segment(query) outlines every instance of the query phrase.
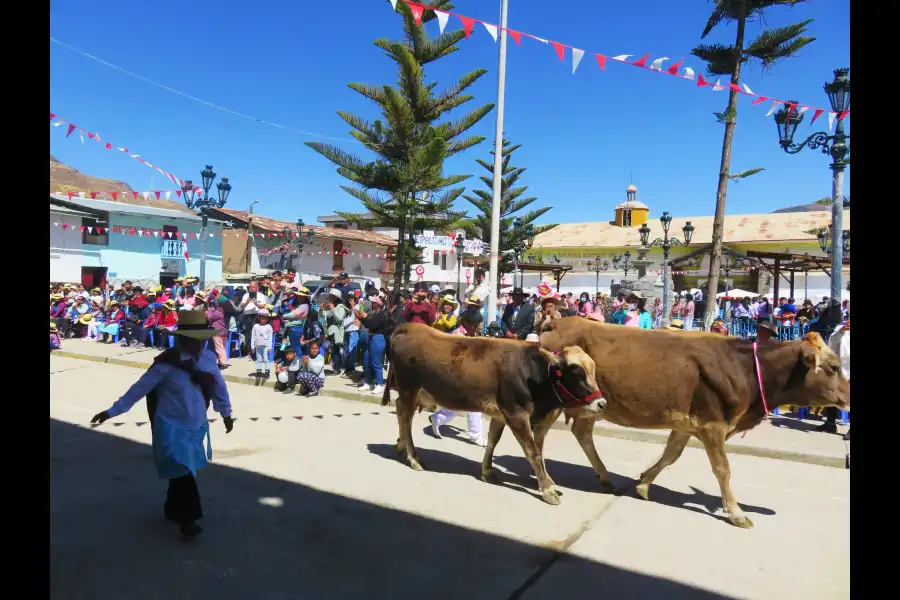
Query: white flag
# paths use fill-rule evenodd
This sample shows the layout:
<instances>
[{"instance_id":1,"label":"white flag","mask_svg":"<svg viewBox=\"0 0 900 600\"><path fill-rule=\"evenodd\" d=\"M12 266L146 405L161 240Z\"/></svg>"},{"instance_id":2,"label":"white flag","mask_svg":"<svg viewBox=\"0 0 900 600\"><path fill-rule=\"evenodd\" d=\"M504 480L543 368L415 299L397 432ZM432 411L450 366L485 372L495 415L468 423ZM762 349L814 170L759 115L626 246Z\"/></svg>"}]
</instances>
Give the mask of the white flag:
<instances>
[{"instance_id":1,"label":"white flag","mask_svg":"<svg viewBox=\"0 0 900 600\"><path fill-rule=\"evenodd\" d=\"M572 56L573 60L572 67L572 73L574 74L584 54L584 50L573 48L572 51Z\"/></svg>"},{"instance_id":2,"label":"white flag","mask_svg":"<svg viewBox=\"0 0 900 600\"><path fill-rule=\"evenodd\" d=\"M548 40L534 36L536 37L533 38L540 42L545 43L545 44L548 43Z\"/></svg>"},{"instance_id":3,"label":"white flag","mask_svg":"<svg viewBox=\"0 0 900 600\"><path fill-rule=\"evenodd\" d=\"M92 226L88 226L87 229L88 229L88 233L91 234L93 229L93 227Z\"/></svg>"},{"instance_id":4,"label":"white flag","mask_svg":"<svg viewBox=\"0 0 900 600\"><path fill-rule=\"evenodd\" d=\"M720 84L720 79L722 78L717 78L717 79L712 89L714 91L721 91L727 89L726 87Z\"/></svg>"},{"instance_id":5,"label":"white flag","mask_svg":"<svg viewBox=\"0 0 900 600\"><path fill-rule=\"evenodd\" d=\"M745 92L748 94L753 95L755 95L750 88L746 84L742 84Z\"/></svg>"},{"instance_id":6,"label":"white flag","mask_svg":"<svg viewBox=\"0 0 900 600\"><path fill-rule=\"evenodd\" d=\"M61 121L57 121L51 124L53 125L51 126L58 127L62 125L62 123Z\"/></svg>"},{"instance_id":7,"label":"white flag","mask_svg":"<svg viewBox=\"0 0 900 600\"><path fill-rule=\"evenodd\" d=\"M498 31L497 26L491 24L485 23L481 23L484 27L491 36L496 43L497 41L497 33Z\"/></svg>"},{"instance_id":8,"label":"white flag","mask_svg":"<svg viewBox=\"0 0 900 600\"><path fill-rule=\"evenodd\" d=\"M102 142L101 138L99 134L100 133L95 133L95 138L97 142Z\"/></svg>"},{"instance_id":9,"label":"white flag","mask_svg":"<svg viewBox=\"0 0 900 600\"><path fill-rule=\"evenodd\" d=\"M59 227L59 223L57 222L52 223L55 225L53 226Z\"/></svg>"},{"instance_id":10,"label":"white flag","mask_svg":"<svg viewBox=\"0 0 900 600\"><path fill-rule=\"evenodd\" d=\"M79 192L79 197L81 198L85 198L86 196L85 192L81 191L83 192Z\"/></svg>"},{"instance_id":11,"label":"white flag","mask_svg":"<svg viewBox=\"0 0 900 600\"><path fill-rule=\"evenodd\" d=\"M444 12L435 10L434 12L437 18L439 23L440 33L443 34L445 28L448 22L449 18L449 14ZM392 3L395 4L397 0L392 0Z\"/></svg>"},{"instance_id":12,"label":"white flag","mask_svg":"<svg viewBox=\"0 0 900 600\"><path fill-rule=\"evenodd\" d=\"M650 64L650 69L660 71L662 71L662 63L667 60L669 60L668 57L663 57L655 60Z\"/></svg>"},{"instance_id":13,"label":"white flag","mask_svg":"<svg viewBox=\"0 0 900 600\"><path fill-rule=\"evenodd\" d=\"M691 68L687 67L683 68L684 74L684 78L691 80L695 79L694 78L694 72Z\"/></svg>"},{"instance_id":14,"label":"white flag","mask_svg":"<svg viewBox=\"0 0 900 600\"><path fill-rule=\"evenodd\" d=\"M626 54L624 55L620 55L613 57L612 56L612 60L623 62L628 58L634 55Z\"/></svg>"},{"instance_id":15,"label":"white flag","mask_svg":"<svg viewBox=\"0 0 900 600\"><path fill-rule=\"evenodd\" d=\"M154 237L158 237L159 233L158 231L153 231L153 233Z\"/></svg>"},{"instance_id":16,"label":"white flag","mask_svg":"<svg viewBox=\"0 0 900 600\"><path fill-rule=\"evenodd\" d=\"M766 115L767 117L772 115L779 107L779 106L783 106L784 103L780 101L776 100L772 102L770 109Z\"/></svg>"},{"instance_id":17,"label":"white flag","mask_svg":"<svg viewBox=\"0 0 900 600\"><path fill-rule=\"evenodd\" d=\"M396 6L397 0L389 0L391 3L393 9L396 9Z\"/></svg>"},{"instance_id":18,"label":"white flag","mask_svg":"<svg viewBox=\"0 0 900 600\"><path fill-rule=\"evenodd\" d=\"M803 106L798 108L797 107L798 114L801 115L806 112L809 108L808 106Z\"/></svg>"},{"instance_id":19,"label":"white flag","mask_svg":"<svg viewBox=\"0 0 900 600\"><path fill-rule=\"evenodd\" d=\"M138 229L138 234L141 238L144 232L142 229Z\"/></svg>"},{"instance_id":20,"label":"white flag","mask_svg":"<svg viewBox=\"0 0 900 600\"><path fill-rule=\"evenodd\" d=\"M143 198L144 196L145 201L149 200L150 192L146 191L144 192L142 192Z\"/></svg>"},{"instance_id":21,"label":"white flag","mask_svg":"<svg viewBox=\"0 0 900 600\"><path fill-rule=\"evenodd\" d=\"M84 136L82 132L80 135L81 143L84 144Z\"/></svg>"},{"instance_id":22,"label":"white flag","mask_svg":"<svg viewBox=\"0 0 900 600\"><path fill-rule=\"evenodd\" d=\"M837 112L830 112L828 113L829 131L834 129L835 121L837 116Z\"/></svg>"},{"instance_id":23,"label":"white flag","mask_svg":"<svg viewBox=\"0 0 900 600\"><path fill-rule=\"evenodd\" d=\"M171 191L166 191L165 194L166 199L169 200L171 196Z\"/></svg>"}]
</instances>

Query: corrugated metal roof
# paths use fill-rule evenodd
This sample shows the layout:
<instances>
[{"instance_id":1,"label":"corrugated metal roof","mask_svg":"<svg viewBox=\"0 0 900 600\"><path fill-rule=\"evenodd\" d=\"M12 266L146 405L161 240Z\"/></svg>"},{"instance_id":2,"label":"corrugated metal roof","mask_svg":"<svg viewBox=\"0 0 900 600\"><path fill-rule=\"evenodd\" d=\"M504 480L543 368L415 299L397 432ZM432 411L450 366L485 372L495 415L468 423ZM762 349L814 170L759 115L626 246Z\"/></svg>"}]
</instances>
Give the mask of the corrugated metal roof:
<instances>
[{"instance_id":1,"label":"corrugated metal roof","mask_svg":"<svg viewBox=\"0 0 900 600\"><path fill-rule=\"evenodd\" d=\"M816 236L805 232L812 229L827 227L831 222L831 211L737 215L726 215L724 224L725 234L724 243L749 243L791 241L816 241ZM537 236L534 241L534 246L543 248L602 247L616 248L640 245L639 227L620 227L608 222L562 224ZM695 228L691 244L711 244L713 216L694 217L673 218L669 232L675 237L682 238L682 227L689 220ZM658 220L652 218L647 225L651 228L650 241L662 236L662 229ZM844 210L843 225L845 229L850 230L850 210Z\"/></svg>"},{"instance_id":2,"label":"corrugated metal roof","mask_svg":"<svg viewBox=\"0 0 900 600\"><path fill-rule=\"evenodd\" d=\"M397 241L389 236L374 232L307 225L306 228L312 229L316 237L346 241L352 241L383 246L391 246L396 245ZM296 223L276 220L253 214L252 221L254 229L277 233L282 232L285 227L289 228L292 232L296 231ZM218 211L240 220L246 223L251 215L246 211L239 211L223 208Z\"/></svg>"},{"instance_id":3,"label":"corrugated metal roof","mask_svg":"<svg viewBox=\"0 0 900 600\"><path fill-rule=\"evenodd\" d=\"M57 201L63 204L56 204L63 206L68 205L88 209L113 213L175 219L196 222L201 222L201 216L176 210L106 201L77 198L70 198L62 195L50 194L51 201ZM220 223L222 222L211 218L210 222Z\"/></svg>"},{"instance_id":4,"label":"corrugated metal roof","mask_svg":"<svg viewBox=\"0 0 900 600\"><path fill-rule=\"evenodd\" d=\"M56 213L76 216L89 217L94 217L96 213L87 212L61 206L51 205L50 210L51 213Z\"/></svg>"}]
</instances>

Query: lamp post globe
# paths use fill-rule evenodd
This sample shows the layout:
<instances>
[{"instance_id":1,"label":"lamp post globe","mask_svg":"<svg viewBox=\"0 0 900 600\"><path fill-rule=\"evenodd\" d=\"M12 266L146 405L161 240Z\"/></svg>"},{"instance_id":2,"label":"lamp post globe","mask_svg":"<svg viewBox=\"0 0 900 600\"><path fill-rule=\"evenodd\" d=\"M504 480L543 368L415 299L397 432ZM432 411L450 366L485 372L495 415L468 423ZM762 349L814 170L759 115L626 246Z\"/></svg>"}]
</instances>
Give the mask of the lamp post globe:
<instances>
[{"instance_id":1,"label":"lamp post globe","mask_svg":"<svg viewBox=\"0 0 900 600\"><path fill-rule=\"evenodd\" d=\"M221 209L226 203L232 187L227 178L222 177L217 185L218 196L216 200L210 198L209 192L217 175L213 169L213 165L206 165L201 172L201 183L203 191L202 195L197 193L198 189L191 180L185 180L182 185L182 192L185 204L188 209L199 211L201 218L201 247L199 289L203 290L206 286L206 245L208 237L207 231L209 212L211 208ZM185 272L187 272L187 264L185 264Z\"/></svg>"}]
</instances>

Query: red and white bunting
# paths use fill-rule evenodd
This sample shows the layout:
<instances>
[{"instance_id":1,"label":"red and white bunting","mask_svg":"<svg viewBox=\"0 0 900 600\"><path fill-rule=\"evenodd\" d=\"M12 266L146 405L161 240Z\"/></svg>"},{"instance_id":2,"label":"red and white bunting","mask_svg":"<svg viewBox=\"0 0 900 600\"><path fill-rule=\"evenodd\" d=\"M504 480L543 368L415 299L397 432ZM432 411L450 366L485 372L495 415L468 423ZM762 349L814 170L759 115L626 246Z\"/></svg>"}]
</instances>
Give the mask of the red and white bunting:
<instances>
[{"instance_id":1,"label":"red and white bunting","mask_svg":"<svg viewBox=\"0 0 900 600\"><path fill-rule=\"evenodd\" d=\"M514 39L519 46L523 36L552 46L560 61L565 61L565 52L568 47L572 52L572 74L576 71L585 51L566 44L546 39L527 33L507 28L453 12L435 9L429 5L409 0L402 0L412 12L416 23L421 26L424 10L431 10L435 13L441 33L443 33L451 15L458 18L462 25L467 39L472 35L476 21L481 24L496 42L498 31L504 31ZM668 57L655 58L647 65L651 53L646 53L637 60L629 61L635 55L627 54L612 56L606 54L594 53L601 72L605 70L607 58L617 62L650 71L691 81L695 80L695 71L689 67L682 67L683 59L663 71L663 62L668 61ZM753 93L747 85L722 84L720 78L714 83L705 80L702 75L696 75L696 87L708 87L713 91L731 90L739 94L754 98L752 105L756 105L766 101L772 101L772 107L766 116L770 116L780 106L788 106L786 101ZM841 121L850 115L849 109L840 113L807 105L792 105L801 113L811 109L815 112L810 122L810 127L817 117L823 113L828 112L829 130L833 129L836 121ZM397 0L391 0L392 7L396 10Z\"/></svg>"}]
</instances>

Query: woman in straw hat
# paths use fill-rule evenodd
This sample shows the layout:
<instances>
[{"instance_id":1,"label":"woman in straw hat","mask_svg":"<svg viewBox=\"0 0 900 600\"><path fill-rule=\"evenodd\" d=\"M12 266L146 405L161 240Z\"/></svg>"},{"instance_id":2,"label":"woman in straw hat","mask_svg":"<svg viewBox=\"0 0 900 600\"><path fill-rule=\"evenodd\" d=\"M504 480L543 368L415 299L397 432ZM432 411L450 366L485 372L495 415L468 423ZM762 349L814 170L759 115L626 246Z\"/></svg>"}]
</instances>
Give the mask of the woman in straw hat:
<instances>
[{"instance_id":1,"label":"woman in straw hat","mask_svg":"<svg viewBox=\"0 0 900 600\"><path fill-rule=\"evenodd\" d=\"M195 477L198 470L204 467L212 456L207 410L211 401L215 411L221 413L227 434L233 429L232 411L229 394L212 352L204 349L207 340L217 335L218 331L208 325L204 311L189 311L180 315L179 328L175 333L175 346L159 355L142 377L125 392L109 409L94 416L90 422L98 424L129 411L138 401L146 396L151 425L154 462L160 478L169 480L164 512L166 519L178 523L183 536L189 540L203 531L197 522L203 517L201 501Z\"/></svg>"},{"instance_id":2,"label":"woman in straw hat","mask_svg":"<svg viewBox=\"0 0 900 600\"><path fill-rule=\"evenodd\" d=\"M168 344L168 339L176 329L179 321L179 316L176 310L177 306L175 300L170 299L163 303L161 312L157 318L156 323L157 337L155 340L159 346L165 348Z\"/></svg>"},{"instance_id":3,"label":"woman in straw hat","mask_svg":"<svg viewBox=\"0 0 900 600\"><path fill-rule=\"evenodd\" d=\"M51 321L50 324L49 338L50 344L50 351L57 350L61 348L61 342L58 330L57 324Z\"/></svg>"},{"instance_id":4,"label":"woman in straw hat","mask_svg":"<svg viewBox=\"0 0 900 600\"><path fill-rule=\"evenodd\" d=\"M432 326L442 332L449 333L456 329L457 325L457 318L454 312L458 305L456 300L453 296L448 294L442 297L437 304L437 310L438 316Z\"/></svg>"}]
</instances>

